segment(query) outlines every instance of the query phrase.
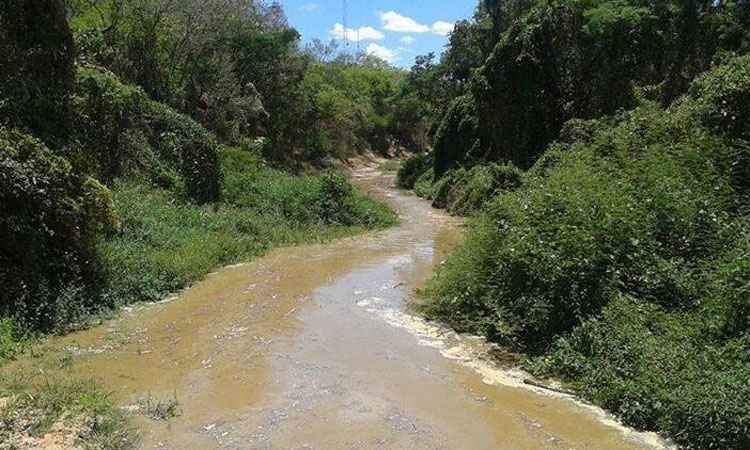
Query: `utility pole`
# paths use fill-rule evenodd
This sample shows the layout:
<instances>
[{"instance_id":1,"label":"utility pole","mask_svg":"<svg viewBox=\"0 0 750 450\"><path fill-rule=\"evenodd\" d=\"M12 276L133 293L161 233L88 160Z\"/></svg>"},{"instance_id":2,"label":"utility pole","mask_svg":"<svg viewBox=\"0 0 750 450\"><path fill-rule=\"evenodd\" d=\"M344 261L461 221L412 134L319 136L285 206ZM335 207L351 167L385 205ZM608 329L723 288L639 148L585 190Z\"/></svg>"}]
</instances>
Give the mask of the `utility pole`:
<instances>
[{"instance_id":1,"label":"utility pole","mask_svg":"<svg viewBox=\"0 0 750 450\"><path fill-rule=\"evenodd\" d=\"M343 2L342 13L343 11L343 19L342 19L344 31L344 37L345 45L348 49L349 44L348 33L348 23L347 0L342 0Z\"/></svg>"}]
</instances>

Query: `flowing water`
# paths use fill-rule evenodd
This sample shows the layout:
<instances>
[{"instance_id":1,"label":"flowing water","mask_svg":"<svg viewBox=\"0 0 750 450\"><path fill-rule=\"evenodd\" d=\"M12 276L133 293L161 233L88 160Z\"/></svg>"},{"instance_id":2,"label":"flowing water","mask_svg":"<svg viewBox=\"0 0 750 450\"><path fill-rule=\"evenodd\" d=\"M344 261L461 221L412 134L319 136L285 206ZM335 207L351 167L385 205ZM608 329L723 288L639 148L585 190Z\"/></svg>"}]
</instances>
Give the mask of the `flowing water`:
<instances>
[{"instance_id":1,"label":"flowing water","mask_svg":"<svg viewBox=\"0 0 750 450\"><path fill-rule=\"evenodd\" d=\"M460 223L429 207L428 203L393 188L393 178L366 167L353 172L353 180L372 195L386 200L401 216L403 224L390 230L324 244L275 250L249 264L225 268L165 302L126 310L119 320L63 338L63 345L77 352L75 372L100 379L124 405L148 398L178 398L182 414L166 422L139 417L144 448L198 449L215 448L246 449L624 449L660 447L656 437L626 430L595 408L585 406L565 396L525 386L518 371L503 369L486 357L489 346L476 337L462 336L410 314L407 301L461 237Z\"/></svg>"}]
</instances>

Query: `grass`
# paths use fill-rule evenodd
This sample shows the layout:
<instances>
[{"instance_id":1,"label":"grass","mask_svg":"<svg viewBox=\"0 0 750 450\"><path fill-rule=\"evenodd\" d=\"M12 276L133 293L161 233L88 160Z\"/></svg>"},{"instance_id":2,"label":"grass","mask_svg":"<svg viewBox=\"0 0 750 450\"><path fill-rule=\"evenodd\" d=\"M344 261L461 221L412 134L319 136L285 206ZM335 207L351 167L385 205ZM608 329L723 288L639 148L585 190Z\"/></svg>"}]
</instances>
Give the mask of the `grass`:
<instances>
[{"instance_id":1,"label":"grass","mask_svg":"<svg viewBox=\"0 0 750 450\"><path fill-rule=\"evenodd\" d=\"M383 172L394 172L398 171L401 165L401 160L395 159L390 159L392 160L387 160L383 162L379 165L378 169Z\"/></svg>"},{"instance_id":2,"label":"grass","mask_svg":"<svg viewBox=\"0 0 750 450\"><path fill-rule=\"evenodd\" d=\"M0 442L14 448L21 445L21 441L27 439L47 440L62 443L61 447L81 446L92 449L110 449L115 450L135 448L138 441L137 433L130 427L123 412L113 403L108 394L92 381L77 380L69 377L65 374L49 375L39 372L10 371L0 373L0 398L6 398L6 404L0 407Z\"/></svg>"},{"instance_id":3,"label":"grass","mask_svg":"<svg viewBox=\"0 0 750 450\"><path fill-rule=\"evenodd\" d=\"M120 233L102 241L100 247L108 273L108 283L105 293L109 305L122 305L139 301L154 301L199 279L217 267L249 260L277 246L327 241L367 230L382 228L396 223L396 215L385 206L367 198L335 175L297 177L268 167L260 160L241 150L225 150L222 157L225 180L223 201L216 204L201 206L179 201L172 192L133 181L120 182L114 189L115 207L122 223Z\"/></svg>"},{"instance_id":4,"label":"grass","mask_svg":"<svg viewBox=\"0 0 750 450\"><path fill-rule=\"evenodd\" d=\"M131 179L117 181L112 188L115 209L120 223L118 232L99 239L98 252L106 274L102 290L102 314L110 314L115 307L135 302L159 300L169 293L184 288L218 267L252 259L274 247L327 241L365 231L383 228L397 223L397 215L382 203L371 200L355 189L340 175L332 173L314 176L295 176L269 167L260 159L249 152L237 149L226 149L220 154L224 180L222 200L208 205L198 205L185 200L179 192L158 188L143 180ZM67 446L80 445L89 448L126 449L136 446L137 436L129 427L127 418L96 382L75 379L67 371L73 363L70 355L38 350L10 319L2 319L0 323L0 398L5 405L0 407L0 449L8 442L12 447L25 438L42 438L47 434L65 440ZM180 414L177 399L157 399L150 397L141 402L142 413L156 420L165 420ZM9 362L25 351L37 369L29 369Z\"/></svg>"},{"instance_id":5,"label":"grass","mask_svg":"<svg viewBox=\"0 0 750 450\"><path fill-rule=\"evenodd\" d=\"M162 399L156 398L150 395L146 398L141 400L138 405L140 409L141 414L154 420L167 420L181 415L182 413L179 402L175 393L171 398L166 398Z\"/></svg>"}]
</instances>

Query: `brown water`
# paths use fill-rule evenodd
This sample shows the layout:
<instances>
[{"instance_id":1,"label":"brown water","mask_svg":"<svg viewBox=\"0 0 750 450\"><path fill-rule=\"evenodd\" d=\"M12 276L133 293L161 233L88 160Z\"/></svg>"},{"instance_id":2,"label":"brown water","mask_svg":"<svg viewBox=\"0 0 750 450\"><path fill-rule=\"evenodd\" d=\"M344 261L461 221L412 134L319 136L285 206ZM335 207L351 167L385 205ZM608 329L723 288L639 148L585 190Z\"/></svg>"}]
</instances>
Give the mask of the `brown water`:
<instances>
[{"instance_id":1,"label":"brown water","mask_svg":"<svg viewBox=\"0 0 750 450\"><path fill-rule=\"evenodd\" d=\"M593 408L583 406L563 396L525 388L517 371L502 370L484 356L488 347L478 339L457 334L408 314L407 300L461 237L461 225L415 197L396 191L392 178L367 167L354 172L354 181L373 195L384 199L402 215L402 226L383 232L342 240L331 244L279 249L249 264L222 269L169 301L126 311L119 320L64 338L62 344L78 353L74 367L80 375L97 377L125 404L134 404L145 397L168 398L177 395L183 415L163 422L139 418L144 448L198 449L213 448L249 449L619 449L650 448L660 443L652 436L629 432Z\"/></svg>"}]
</instances>

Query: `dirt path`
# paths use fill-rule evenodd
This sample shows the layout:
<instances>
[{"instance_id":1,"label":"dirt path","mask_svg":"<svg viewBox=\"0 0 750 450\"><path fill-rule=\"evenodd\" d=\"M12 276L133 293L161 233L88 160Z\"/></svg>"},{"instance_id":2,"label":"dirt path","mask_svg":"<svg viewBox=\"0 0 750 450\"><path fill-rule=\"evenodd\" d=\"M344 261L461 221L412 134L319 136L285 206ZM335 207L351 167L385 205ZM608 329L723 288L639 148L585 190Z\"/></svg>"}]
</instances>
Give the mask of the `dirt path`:
<instances>
[{"instance_id":1,"label":"dirt path","mask_svg":"<svg viewBox=\"0 0 750 450\"><path fill-rule=\"evenodd\" d=\"M524 386L514 372L500 369L482 357L487 347L478 339L460 336L408 314L407 300L460 238L458 222L430 208L428 204L393 188L393 177L378 173L372 166L355 170L353 180L371 194L386 199L402 216L403 225L385 232L338 241L332 244L276 250L250 264L223 269L180 295L179 299L127 311L120 320L65 338L63 343L77 353L75 369L82 375L98 377L126 405L147 397L168 398L176 394L183 414L168 421L138 420L144 435L143 448L200 449L211 448L260 449L618 449L649 448L659 444L653 436L629 432L591 408L584 407L567 398Z\"/></svg>"}]
</instances>

